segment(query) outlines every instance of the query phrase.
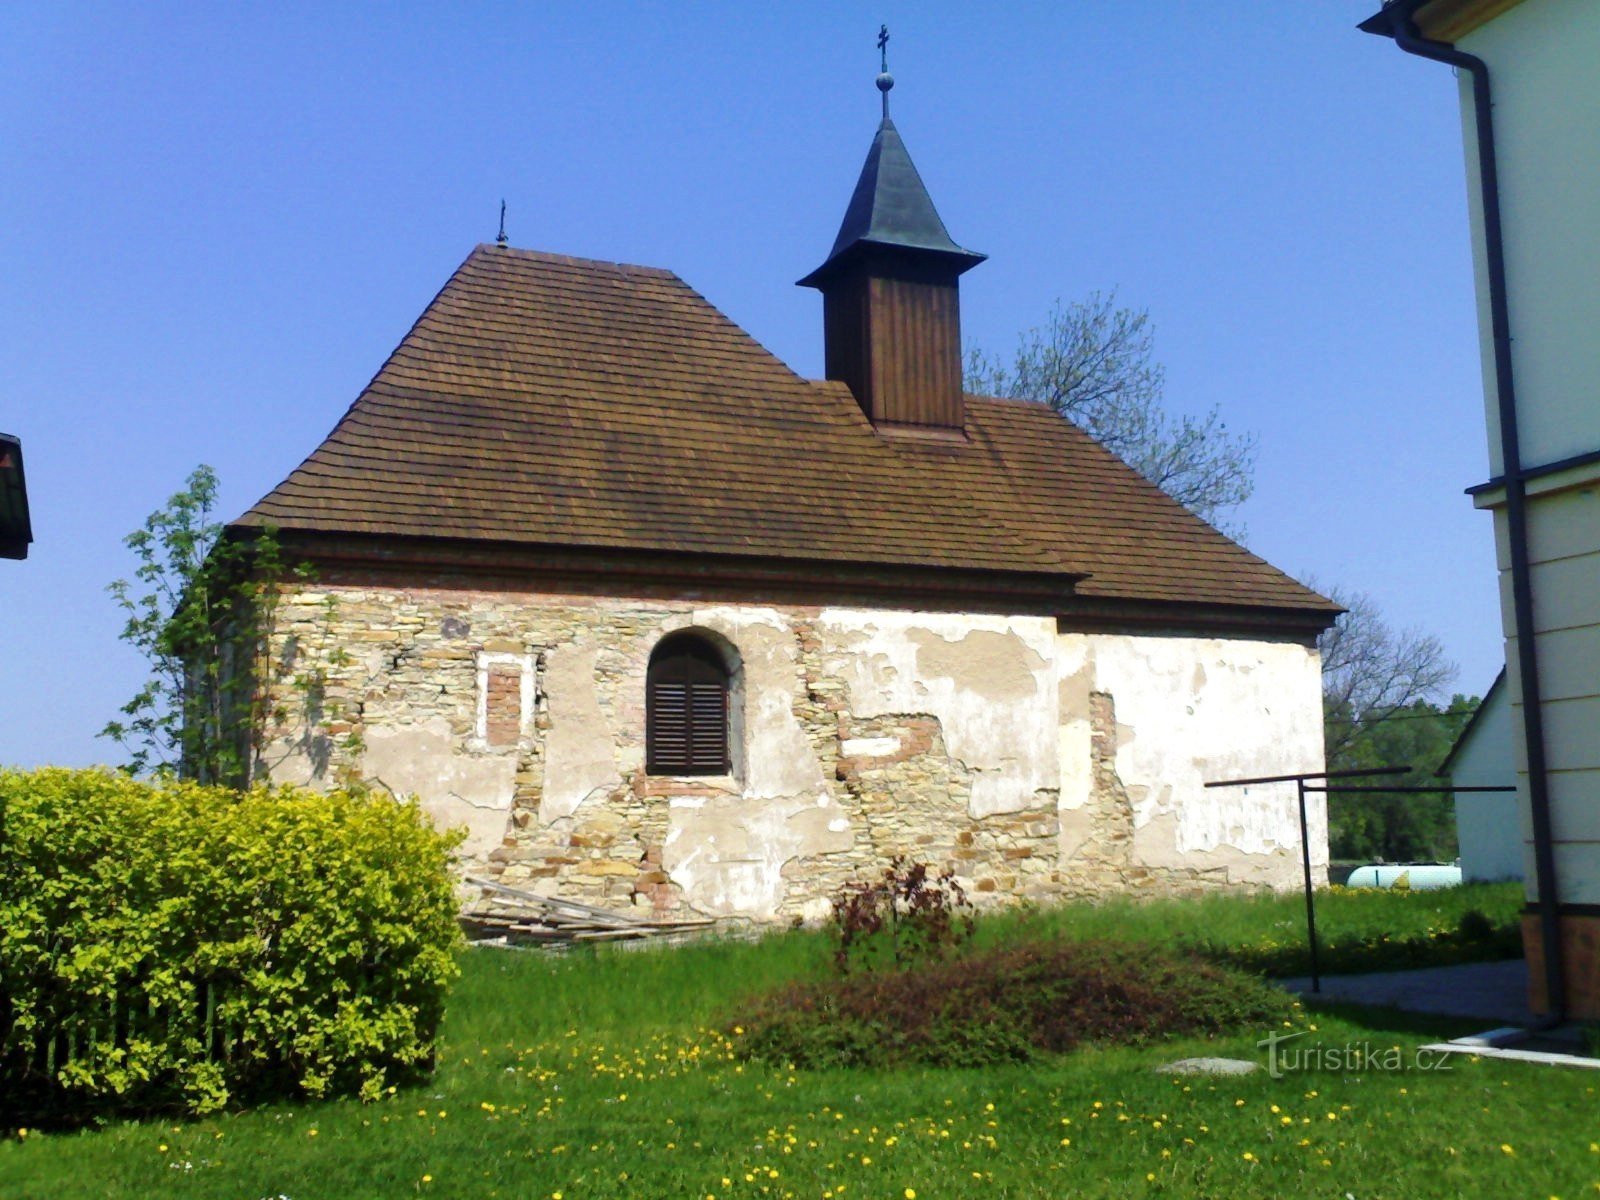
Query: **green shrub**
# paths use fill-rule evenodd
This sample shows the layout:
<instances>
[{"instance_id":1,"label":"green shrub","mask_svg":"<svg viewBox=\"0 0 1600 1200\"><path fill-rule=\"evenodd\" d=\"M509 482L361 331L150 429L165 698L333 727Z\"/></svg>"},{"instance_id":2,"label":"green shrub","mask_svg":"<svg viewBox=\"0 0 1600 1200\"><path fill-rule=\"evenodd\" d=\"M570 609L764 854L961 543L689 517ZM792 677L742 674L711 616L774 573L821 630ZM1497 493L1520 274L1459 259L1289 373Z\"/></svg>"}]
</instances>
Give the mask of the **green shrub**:
<instances>
[{"instance_id":1,"label":"green shrub","mask_svg":"<svg viewBox=\"0 0 1600 1200\"><path fill-rule=\"evenodd\" d=\"M429 1066L459 938L449 860L454 838L436 832L415 806L360 794L258 789L247 793L177 782L148 783L110 772L47 769L29 773L0 770L0 1106L30 1112L183 1105L196 1112L272 1095L378 1094L390 1081Z\"/></svg>"},{"instance_id":2,"label":"green shrub","mask_svg":"<svg viewBox=\"0 0 1600 1200\"><path fill-rule=\"evenodd\" d=\"M1253 977L1195 958L1142 947L1104 942L1038 942L973 954L894 973L882 972L790 985L757 1001L738 1021L743 1052L762 1061L808 1067L880 1067L917 1064L968 1068L1029 1060L1041 1053L1060 1053L1086 1043L1136 1043L1167 1036L1226 1033L1282 1019L1288 997Z\"/></svg>"}]
</instances>

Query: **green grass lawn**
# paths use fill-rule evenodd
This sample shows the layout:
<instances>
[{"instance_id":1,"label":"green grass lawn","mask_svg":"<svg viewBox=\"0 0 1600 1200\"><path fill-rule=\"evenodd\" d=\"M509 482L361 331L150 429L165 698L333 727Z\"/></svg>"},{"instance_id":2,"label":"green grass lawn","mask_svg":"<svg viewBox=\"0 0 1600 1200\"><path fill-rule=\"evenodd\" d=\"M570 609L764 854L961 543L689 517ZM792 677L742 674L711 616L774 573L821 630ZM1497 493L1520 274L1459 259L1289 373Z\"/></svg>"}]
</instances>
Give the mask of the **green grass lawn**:
<instances>
[{"instance_id":1,"label":"green grass lawn","mask_svg":"<svg viewBox=\"0 0 1600 1200\"><path fill-rule=\"evenodd\" d=\"M0 1139L0 1198L199 1196L317 1200L352 1197L687 1197L748 1200L812 1197L1222 1196L1600 1197L1600 1073L1454 1058L1451 1071L1408 1069L1176 1079L1153 1068L1179 1056L1214 1053L1261 1060L1259 1029L1221 1040L1084 1051L1035 1065L978 1071L794 1072L739 1061L724 1023L740 997L827 966L828 942L816 934L782 934L757 943L717 942L672 949L586 951L562 956L481 950L466 953L435 1078L374 1105L350 1101L270 1107L214 1119L123 1122L88 1131ZM1221 937L1265 944L1296 911L1294 898L1097 906L984 922L982 940L1012 937L1017 926L1175 942ZM1295 1015L1296 1046L1410 1048L1468 1027L1383 1013L1324 1009ZM1441 927L1440 893L1386 900L1392 945ZM1372 921L1372 897L1328 895L1321 914L1335 945Z\"/></svg>"},{"instance_id":2,"label":"green grass lawn","mask_svg":"<svg viewBox=\"0 0 1600 1200\"><path fill-rule=\"evenodd\" d=\"M1372 971L1521 957L1519 914L1524 902L1520 884L1474 884L1432 891L1325 888L1316 895L1322 970L1327 973ZM1135 940L1168 947L1194 949L1210 957L1278 978L1309 974L1304 895L1216 894L1179 902L1144 903L1130 899L1003 913L982 922L978 941L1001 941L1027 934Z\"/></svg>"}]
</instances>

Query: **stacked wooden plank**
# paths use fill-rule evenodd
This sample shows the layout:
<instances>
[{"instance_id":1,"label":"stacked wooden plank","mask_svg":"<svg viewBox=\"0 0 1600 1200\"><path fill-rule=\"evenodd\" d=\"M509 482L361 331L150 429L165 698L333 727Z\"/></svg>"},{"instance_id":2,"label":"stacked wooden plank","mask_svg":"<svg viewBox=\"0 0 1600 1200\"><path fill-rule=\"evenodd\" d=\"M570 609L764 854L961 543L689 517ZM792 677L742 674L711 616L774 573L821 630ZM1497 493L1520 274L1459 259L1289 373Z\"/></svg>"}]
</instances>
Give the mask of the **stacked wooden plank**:
<instances>
[{"instance_id":1,"label":"stacked wooden plank","mask_svg":"<svg viewBox=\"0 0 1600 1200\"><path fill-rule=\"evenodd\" d=\"M714 926L711 919L672 919L645 917L550 896L544 896L469 875L465 882L482 890L481 898L462 913L461 922L470 939L518 944L623 941L682 935Z\"/></svg>"}]
</instances>

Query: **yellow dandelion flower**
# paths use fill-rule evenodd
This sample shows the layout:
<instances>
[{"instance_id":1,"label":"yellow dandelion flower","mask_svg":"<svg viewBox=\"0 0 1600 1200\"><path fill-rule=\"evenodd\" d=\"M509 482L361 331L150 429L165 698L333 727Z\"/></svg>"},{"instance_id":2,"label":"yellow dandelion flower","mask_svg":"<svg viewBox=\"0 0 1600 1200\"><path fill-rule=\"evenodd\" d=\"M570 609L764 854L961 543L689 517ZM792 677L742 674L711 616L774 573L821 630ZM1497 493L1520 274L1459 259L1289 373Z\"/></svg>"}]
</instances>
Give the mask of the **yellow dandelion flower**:
<instances>
[{"instance_id":1,"label":"yellow dandelion flower","mask_svg":"<svg viewBox=\"0 0 1600 1200\"><path fill-rule=\"evenodd\" d=\"M1243 1159L1248 1162L1252 1162L1256 1161L1256 1157L1251 1151L1245 1151L1242 1155Z\"/></svg>"},{"instance_id":2,"label":"yellow dandelion flower","mask_svg":"<svg viewBox=\"0 0 1600 1200\"><path fill-rule=\"evenodd\" d=\"M1509 1144L1501 1144L1500 1148L1503 1153L1507 1155L1514 1155L1515 1151L1513 1146Z\"/></svg>"},{"instance_id":3,"label":"yellow dandelion flower","mask_svg":"<svg viewBox=\"0 0 1600 1200\"><path fill-rule=\"evenodd\" d=\"M916 1200L917 1193L914 1188L906 1187L903 1193L905 1200Z\"/></svg>"}]
</instances>

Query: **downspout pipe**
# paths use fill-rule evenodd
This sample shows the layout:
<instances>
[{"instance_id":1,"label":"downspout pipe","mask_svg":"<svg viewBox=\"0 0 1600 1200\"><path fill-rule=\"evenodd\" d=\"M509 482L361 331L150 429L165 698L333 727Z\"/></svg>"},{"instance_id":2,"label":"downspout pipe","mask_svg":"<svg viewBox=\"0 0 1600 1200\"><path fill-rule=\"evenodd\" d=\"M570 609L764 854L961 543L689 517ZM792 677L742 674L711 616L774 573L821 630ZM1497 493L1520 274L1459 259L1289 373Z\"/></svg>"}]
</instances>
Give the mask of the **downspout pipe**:
<instances>
[{"instance_id":1,"label":"downspout pipe","mask_svg":"<svg viewBox=\"0 0 1600 1200\"><path fill-rule=\"evenodd\" d=\"M1513 376L1506 278L1489 71L1486 62L1449 44L1423 38L1413 17L1417 4L1399 3L1389 12L1391 35L1397 46L1407 53L1469 72L1472 84L1499 428L1503 467L1517 656L1522 692L1523 725L1545 979L1545 988L1552 1024L1563 1020L1566 1008L1557 887L1542 704L1535 639L1524 468L1522 463Z\"/></svg>"}]
</instances>

